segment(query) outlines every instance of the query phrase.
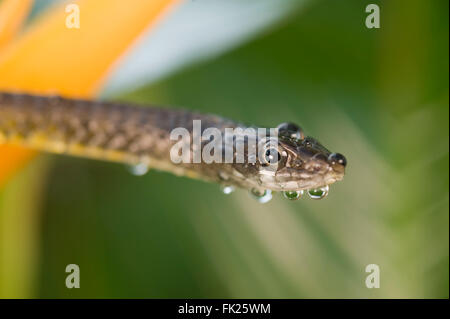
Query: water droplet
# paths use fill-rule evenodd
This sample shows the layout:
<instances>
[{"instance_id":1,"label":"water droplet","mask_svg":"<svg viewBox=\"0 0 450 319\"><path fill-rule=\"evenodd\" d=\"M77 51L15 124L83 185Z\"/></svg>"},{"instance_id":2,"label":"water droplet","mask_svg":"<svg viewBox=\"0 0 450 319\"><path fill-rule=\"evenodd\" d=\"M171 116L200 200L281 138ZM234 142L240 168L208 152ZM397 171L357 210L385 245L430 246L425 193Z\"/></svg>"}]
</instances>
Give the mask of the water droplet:
<instances>
[{"instance_id":1,"label":"water droplet","mask_svg":"<svg viewBox=\"0 0 450 319\"><path fill-rule=\"evenodd\" d=\"M308 190L308 195L309 193L310 198L315 199L321 199L327 196L329 191L329 187L327 184L327 186L315 189L312 189Z\"/></svg>"},{"instance_id":2,"label":"water droplet","mask_svg":"<svg viewBox=\"0 0 450 319\"><path fill-rule=\"evenodd\" d=\"M146 174L147 173L149 169L147 164L143 163L137 163L139 164L132 165L129 167L129 171L134 175L138 176L142 176Z\"/></svg>"},{"instance_id":3,"label":"water droplet","mask_svg":"<svg viewBox=\"0 0 450 319\"><path fill-rule=\"evenodd\" d=\"M222 188L222 192L225 194L230 194L235 191L235 188L232 186L223 186Z\"/></svg>"},{"instance_id":4,"label":"water droplet","mask_svg":"<svg viewBox=\"0 0 450 319\"><path fill-rule=\"evenodd\" d=\"M272 198L272 194L271 190L266 190L262 191L257 189L252 189L250 192L250 194L258 200L258 202L262 203L266 203L270 201Z\"/></svg>"},{"instance_id":5,"label":"water droplet","mask_svg":"<svg viewBox=\"0 0 450 319\"><path fill-rule=\"evenodd\" d=\"M303 195L304 191L302 190L298 191L287 191L283 192L283 196L288 199L291 200L297 200Z\"/></svg>"}]
</instances>

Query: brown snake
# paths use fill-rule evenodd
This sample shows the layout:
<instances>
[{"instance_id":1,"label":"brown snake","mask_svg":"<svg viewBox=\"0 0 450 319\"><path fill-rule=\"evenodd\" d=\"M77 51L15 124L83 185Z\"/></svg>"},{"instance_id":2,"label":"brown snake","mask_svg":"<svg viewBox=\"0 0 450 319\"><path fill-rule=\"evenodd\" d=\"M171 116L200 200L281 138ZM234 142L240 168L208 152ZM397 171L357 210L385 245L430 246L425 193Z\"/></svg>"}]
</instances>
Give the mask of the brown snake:
<instances>
[{"instance_id":1,"label":"brown snake","mask_svg":"<svg viewBox=\"0 0 450 319\"><path fill-rule=\"evenodd\" d=\"M343 178L346 164L345 157L337 153L332 153L311 137L305 137L299 127L294 124L284 123L278 126L277 143L253 161L246 158L244 162L220 163L174 163L170 156L171 149L177 141L171 139L170 135L173 129L181 127L193 133L193 120L201 120L202 133L208 128L216 128L222 132L227 128L246 128L245 125L217 116L201 114L185 110L150 107L144 107L122 103L69 99L58 97L5 93L0 93L0 143L9 143L49 152L120 162L132 165L143 163L148 167L171 172L180 175L197 178L251 190L257 194L264 194L265 190L282 191L291 194L327 186ZM205 146L207 141L202 140L201 148ZM258 142L264 137L257 135ZM245 144L248 138L241 139Z\"/></svg>"}]
</instances>

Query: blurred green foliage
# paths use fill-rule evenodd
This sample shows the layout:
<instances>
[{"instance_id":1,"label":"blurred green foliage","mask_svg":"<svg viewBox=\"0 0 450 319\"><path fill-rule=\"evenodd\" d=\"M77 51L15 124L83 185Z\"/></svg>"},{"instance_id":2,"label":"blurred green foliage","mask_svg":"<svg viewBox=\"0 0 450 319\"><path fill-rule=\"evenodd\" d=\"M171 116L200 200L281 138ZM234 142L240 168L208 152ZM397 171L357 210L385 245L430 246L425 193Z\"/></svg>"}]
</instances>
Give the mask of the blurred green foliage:
<instances>
[{"instance_id":1,"label":"blurred green foliage","mask_svg":"<svg viewBox=\"0 0 450 319\"><path fill-rule=\"evenodd\" d=\"M448 1L370 1L381 5L381 29L368 29L364 26L366 1L313 1L260 37L217 59L193 66L157 83L115 99L163 105L175 105L228 117L257 125L272 127L287 120L296 122L330 149L345 154L349 163L345 180L332 186L326 200L314 201L305 198L293 203L277 196L267 205L258 204L242 190L225 196L216 185L153 171L142 177L131 176L125 167L115 164L52 156L52 166L46 178L40 208L39 271L35 297L50 297L243 298L449 298L448 143ZM81 289L68 290L65 286L65 265L75 263L81 267ZM365 265L376 263L381 267L381 289L365 288Z\"/></svg>"}]
</instances>

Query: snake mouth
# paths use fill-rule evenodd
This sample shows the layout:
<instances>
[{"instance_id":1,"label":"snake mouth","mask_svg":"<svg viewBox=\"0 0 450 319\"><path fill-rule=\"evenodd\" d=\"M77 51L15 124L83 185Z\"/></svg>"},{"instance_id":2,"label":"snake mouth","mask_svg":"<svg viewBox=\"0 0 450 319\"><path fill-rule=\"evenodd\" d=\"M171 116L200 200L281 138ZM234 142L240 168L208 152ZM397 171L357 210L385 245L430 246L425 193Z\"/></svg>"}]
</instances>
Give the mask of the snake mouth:
<instances>
[{"instance_id":1,"label":"snake mouth","mask_svg":"<svg viewBox=\"0 0 450 319\"><path fill-rule=\"evenodd\" d=\"M260 171L259 176L262 184L265 187L274 191L294 191L307 190L326 186L343 179L344 175L344 167L323 163L323 165L317 165L317 162L315 166L298 169L300 168L285 167L275 172Z\"/></svg>"}]
</instances>

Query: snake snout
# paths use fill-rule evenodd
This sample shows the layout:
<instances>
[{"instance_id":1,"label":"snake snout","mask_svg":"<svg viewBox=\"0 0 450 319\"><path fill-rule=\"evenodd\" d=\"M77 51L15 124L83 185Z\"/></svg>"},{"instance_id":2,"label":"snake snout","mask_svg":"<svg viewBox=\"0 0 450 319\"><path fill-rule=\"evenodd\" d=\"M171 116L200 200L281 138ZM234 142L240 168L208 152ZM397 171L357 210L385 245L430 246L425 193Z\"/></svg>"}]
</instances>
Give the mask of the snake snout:
<instances>
[{"instance_id":1,"label":"snake snout","mask_svg":"<svg viewBox=\"0 0 450 319\"><path fill-rule=\"evenodd\" d=\"M343 166L344 168L347 164L347 161L345 157L342 154L338 153L333 153L329 155L328 160L330 163L330 164L334 165L339 164Z\"/></svg>"}]
</instances>

